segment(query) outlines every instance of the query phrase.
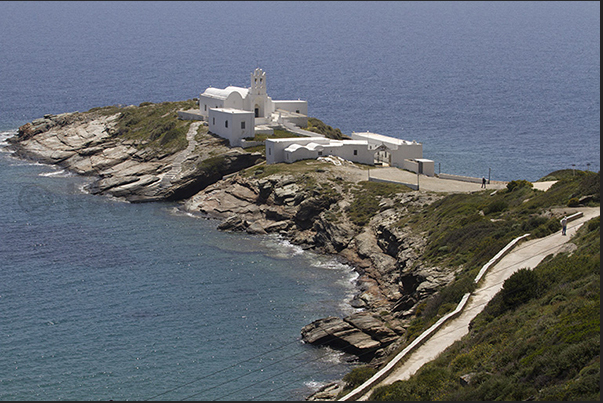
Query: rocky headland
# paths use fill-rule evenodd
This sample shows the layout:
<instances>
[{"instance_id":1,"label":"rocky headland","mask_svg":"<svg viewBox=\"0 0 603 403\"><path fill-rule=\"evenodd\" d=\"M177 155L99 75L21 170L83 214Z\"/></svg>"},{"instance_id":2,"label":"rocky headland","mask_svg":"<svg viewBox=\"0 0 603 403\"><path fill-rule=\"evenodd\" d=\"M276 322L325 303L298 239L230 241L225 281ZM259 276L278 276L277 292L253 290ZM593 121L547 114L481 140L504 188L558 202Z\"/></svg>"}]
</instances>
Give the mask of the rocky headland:
<instances>
[{"instance_id":1,"label":"rocky headland","mask_svg":"<svg viewBox=\"0 0 603 403\"><path fill-rule=\"evenodd\" d=\"M186 146L175 150L168 147L152 147L152 140L123 136L119 125L124 110L143 107L128 106L109 113L102 111L78 112L44 116L20 127L17 135L9 139L9 148L19 157L57 165L76 173L95 178L87 188L91 194L111 195L132 202L147 202L164 200L181 201L183 209L219 220L218 229L228 231L242 231L252 234L277 233L296 244L319 253L333 254L352 266L360 275L357 281L358 293L350 303L358 311L344 318L330 317L319 319L301 329L302 339L307 343L331 346L355 355L364 362L377 362L402 341L405 330L418 305L455 276L449 269L422 265L420 258L426 242L423 234L411 232L396 224L411 208L431 203L441 196L417 192L401 186L401 191L379 198L378 210L364 226L354 223L345 212L355 200L349 186L357 188L364 177L361 168L349 163L328 159L295 164L297 171L288 168L272 170L267 166L258 165L264 160L262 154L229 147L224 140L213 135L199 122L187 122Z\"/></svg>"},{"instance_id":2,"label":"rocky headland","mask_svg":"<svg viewBox=\"0 0 603 403\"><path fill-rule=\"evenodd\" d=\"M121 112L112 114L106 114L94 112L78 112L44 116L20 127L16 136L8 139L10 149L19 157L57 165L79 174L97 178L88 187L89 193L111 195L132 202L144 202L166 200L179 200L191 196L208 185L217 181L224 175L252 166L263 159L261 153L250 153L228 147L223 140L200 130L201 122L191 123L187 133L188 147L182 151L168 147L148 147L149 139L124 138L120 134L118 123ZM219 157L219 164L209 165L207 160L213 157ZM124 108L138 108L132 105Z\"/></svg>"}]
</instances>

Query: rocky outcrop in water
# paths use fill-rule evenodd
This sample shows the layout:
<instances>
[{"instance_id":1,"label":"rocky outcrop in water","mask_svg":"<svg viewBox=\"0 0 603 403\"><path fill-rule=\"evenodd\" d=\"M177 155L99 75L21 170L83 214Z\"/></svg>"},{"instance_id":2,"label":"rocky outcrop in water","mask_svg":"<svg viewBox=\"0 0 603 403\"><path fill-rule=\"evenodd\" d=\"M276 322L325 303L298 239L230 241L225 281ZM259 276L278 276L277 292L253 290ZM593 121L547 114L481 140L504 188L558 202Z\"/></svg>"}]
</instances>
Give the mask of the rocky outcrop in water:
<instances>
[{"instance_id":1,"label":"rocky outcrop in water","mask_svg":"<svg viewBox=\"0 0 603 403\"><path fill-rule=\"evenodd\" d=\"M147 147L146 142L120 138L115 128L119 114L104 116L99 114L74 112L58 115L49 115L21 126L16 137L9 139L10 147L17 156L60 166L79 174L98 178L87 187L89 192L95 194L106 194L126 199L131 202L141 202L165 200L180 200L191 196L224 176L253 165L264 159L260 153L249 153L239 148L232 149L225 145L223 140L208 134L199 135L200 122L191 123L188 135L189 148L178 151ZM212 150L212 156L200 150Z\"/></svg>"}]
</instances>

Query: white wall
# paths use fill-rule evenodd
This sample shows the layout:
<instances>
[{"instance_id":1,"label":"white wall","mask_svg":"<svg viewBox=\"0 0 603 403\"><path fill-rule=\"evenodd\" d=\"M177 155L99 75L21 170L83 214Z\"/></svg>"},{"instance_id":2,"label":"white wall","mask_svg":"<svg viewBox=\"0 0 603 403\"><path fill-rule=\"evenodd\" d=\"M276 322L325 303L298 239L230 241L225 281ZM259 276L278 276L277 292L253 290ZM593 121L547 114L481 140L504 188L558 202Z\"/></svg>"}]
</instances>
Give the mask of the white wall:
<instances>
[{"instance_id":1,"label":"white wall","mask_svg":"<svg viewBox=\"0 0 603 403\"><path fill-rule=\"evenodd\" d=\"M286 161L284 150L287 147L292 144L298 144L305 145L311 142L317 142L324 141L324 138L320 137L308 137L306 138L288 138L266 139L265 143L266 147L266 163L269 164L277 163Z\"/></svg>"},{"instance_id":2,"label":"white wall","mask_svg":"<svg viewBox=\"0 0 603 403\"><path fill-rule=\"evenodd\" d=\"M421 159L423 155L422 150L422 144L418 143L409 143L411 144L400 145L397 150L391 150L391 165L395 167L405 168L404 164L406 159Z\"/></svg>"},{"instance_id":3,"label":"white wall","mask_svg":"<svg viewBox=\"0 0 603 403\"><path fill-rule=\"evenodd\" d=\"M210 108L224 108L224 100L218 99L211 97L207 97L200 94L199 101L200 112L206 119L209 115Z\"/></svg>"},{"instance_id":4,"label":"white wall","mask_svg":"<svg viewBox=\"0 0 603 403\"><path fill-rule=\"evenodd\" d=\"M435 168L434 166L435 164L433 160L424 159L420 159L418 162L420 163L420 170L423 170L420 173L433 177L435 174Z\"/></svg>"},{"instance_id":5,"label":"white wall","mask_svg":"<svg viewBox=\"0 0 603 403\"><path fill-rule=\"evenodd\" d=\"M243 111L231 109L215 109L211 108L209 112L208 123L208 130L217 135L228 140L231 146L241 146L241 139L254 136L254 118L252 112ZM244 122L244 128L240 127L242 122Z\"/></svg>"},{"instance_id":6,"label":"white wall","mask_svg":"<svg viewBox=\"0 0 603 403\"><path fill-rule=\"evenodd\" d=\"M237 92L233 90L228 96L224 102L224 108L229 108L243 110L245 110L242 96Z\"/></svg>"},{"instance_id":7,"label":"white wall","mask_svg":"<svg viewBox=\"0 0 603 403\"><path fill-rule=\"evenodd\" d=\"M315 159L322 156L334 155L353 162L373 165L375 150L368 150L368 145L366 141L344 140L336 140L317 137L313 138L266 139L266 160L267 164L285 162L289 163L304 159ZM286 148L293 144L296 144L304 146L312 142L322 145L313 149L308 149L304 147L300 147L293 151L285 151Z\"/></svg>"},{"instance_id":8,"label":"white wall","mask_svg":"<svg viewBox=\"0 0 603 403\"><path fill-rule=\"evenodd\" d=\"M307 101L297 100L277 100L273 102L275 112L278 109L282 109L290 112L302 114L307 116L308 112L308 105Z\"/></svg>"}]
</instances>

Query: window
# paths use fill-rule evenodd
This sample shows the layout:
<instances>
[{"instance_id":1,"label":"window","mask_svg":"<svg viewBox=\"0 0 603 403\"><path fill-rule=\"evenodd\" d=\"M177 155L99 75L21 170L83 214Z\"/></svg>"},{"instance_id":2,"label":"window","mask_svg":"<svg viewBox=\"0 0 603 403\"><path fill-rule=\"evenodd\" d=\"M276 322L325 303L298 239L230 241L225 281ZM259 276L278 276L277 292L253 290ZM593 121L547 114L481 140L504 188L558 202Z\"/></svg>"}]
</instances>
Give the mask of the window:
<instances>
[{"instance_id":1,"label":"window","mask_svg":"<svg viewBox=\"0 0 603 403\"><path fill-rule=\"evenodd\" d=\"M271 155L271 148L268 148L268 154Z\"/></svg>"},{"instance_id":2,"label":"window","mask_svg":"<svg viewBox=\"0 0 603 403\"><path fill-rule=\"evenodd\" d=\"M225 123L225 127L228 128L228 120L226 120Z\"/></svg>"},{"instance_id":3,"label":"window","mask_svg":"<svg viewBox=\"0 0 603 403\"><path fill-rule=\"evenodd\" d=\"M358 154L357 150L354 150L353 153L353 155L358 155Z\"/></svg>"},{"instance_id":4,"label":"window","mask_svg":"<svg viewBox=\"0 0 603 403\"><path fill-rule=\"evenodd\" d=\"M241 124L241 129L245 129L245 121L242 121Z\"/></svg>"},{"instance_id":5,"label":"window","mask_svg":"<svg viewBox=\"0 0 603 403\"><path fill-rule=\"evenodd\" d=\"M207 111L207 104L204 105L204 110Z\"/></svg>"},{"instance_id":6,"label":"window","mask_svg":"<svg viewBox=\"0 0 603 403\"><path fill-rule=\"evenodd\" d=\"M300 113L300 111L298 110L296 110L296 113Z\"/></svg>"},{"instance_id":7,"label":"window","mask_svg":"<svg viewBox=\"0 0 603 403\"><path fill-rule=\"evenodd\" d=\"M215 125L215 117L213 117L213 121L212 124Z\"/></svg>"},{"instance_id":8,"label":"window","mask_svg":"<svg viewBox=\"0 0 603 403\"><path fill-rule=\"evenodd\" d=\"M319 156L322 156L323 154L322 150L321 152L320 150L318 153Z\"/></svg>"}]
</instances>

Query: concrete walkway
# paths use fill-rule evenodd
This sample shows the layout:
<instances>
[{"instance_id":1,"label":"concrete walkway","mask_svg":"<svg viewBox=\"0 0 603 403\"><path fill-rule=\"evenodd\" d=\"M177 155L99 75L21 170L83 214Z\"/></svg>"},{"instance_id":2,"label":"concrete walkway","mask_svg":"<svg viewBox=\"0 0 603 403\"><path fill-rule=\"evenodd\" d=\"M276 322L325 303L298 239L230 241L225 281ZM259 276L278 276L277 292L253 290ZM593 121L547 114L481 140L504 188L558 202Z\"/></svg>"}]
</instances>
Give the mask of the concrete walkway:
<instances>
[{"instance_id":1,"label":"concrete walkway","mask_svg":"<svg viewBox=\"0 0 603 403\"><path fill-rule=\"evenodd\" d=\"M503 282L521 268L535 268L546 256L564 251L568 242L582 224L595 217L600 215L600 208L596 208L579 208L583 216L570 221L567 228L567 235L563 236L560 231L544 238L535 239L521 243L513 248L509 253L488 269L483 278L479 288L472 293L459 315L447 321L422 344L408 354L406 358L397 366L392 369L387 376L381 377L382 381L372 385L367 380L364 391L351 392L340 400L354 400L354 397L358 396L356 400L368 400L374 387L390 384L399 380L406 380L426 363L434 359L447 348L467 334L469 324L484 308L493 296L502 289Z\"/></svg>"},{"instance_id":2,"label":"concrete walkway","mask_svg":"<svg viewBox=\"0 0 603 403\"><path fill-rule=\"evenodd\" d=\"M419 190L426 191L440 192L469 193L483 190L481 183L450 179L445 179L423 175L418 175L415 173L398 168L392 167L379 167L372 168L367 172L367 176L373 181L383 181L407 184L407 185L415 190L418 183ZM497 181L491 181L491 183L486 185L486 190L490 189L493 190L506 188L507 182Z\"/></svg>"},{"instance_id":3,"label":"concrete walkway","mask_svg":"<svg viewBox=\"0 0 603 403\"><path fill-rule=\"evenodd\" d=\"M367 179L374 181L383 181L388 182L403 183L416 190L417 184L420 191L426 191L454 193L469 193L483 190L480 179L451 175L449 179L421 175L395 167L376 167L368 170L367 175ZM506 188L508 182L504 181L492 181L486 185L486 190L494 190ZM533 182L534 188L545 191L557 181L550 181L548 182Z\"/></svg>"}]
</instances>

